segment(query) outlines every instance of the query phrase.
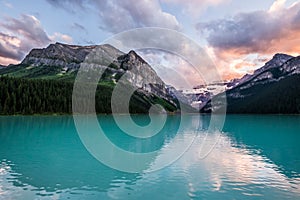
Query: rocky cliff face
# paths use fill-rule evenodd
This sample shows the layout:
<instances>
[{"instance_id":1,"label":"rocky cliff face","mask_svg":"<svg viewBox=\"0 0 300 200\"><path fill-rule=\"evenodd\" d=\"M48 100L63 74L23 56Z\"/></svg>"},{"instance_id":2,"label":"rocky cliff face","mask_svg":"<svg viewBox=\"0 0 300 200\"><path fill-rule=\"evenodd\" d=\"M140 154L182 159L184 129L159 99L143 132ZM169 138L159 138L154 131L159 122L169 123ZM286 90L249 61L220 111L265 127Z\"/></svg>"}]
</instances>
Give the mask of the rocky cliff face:
<instances>
[{"instance_id":1,"label":"rocky cliff face","mask_svg":"<svg viewBox=\"0 0 300 200\"><path fill-rule=\"evenodd\" d=\"M0 70L0 74L5 74L13 76L28 78L41 78L65 80L74 80L77 72L83 62L93 65L93 67L107 68L102 78L103 80L111 82L115 84L126 72L126 82L130 84L146 95L149 95L153 94L168 101L175 106L177 106L172 94L167 90L166 85L147 62L142 59L135 51L130 51L128 54L124 53L109 44L89 46L78 46L59 43L54 43L43 49L33 49L19 65L11 66L4 70Z\"/></svg>"},{"instance_id":2,"label":"rocky cliff face","mask_svg":"<svg viewBox=\"0 0 300 200\"><path fill-rule=\"evenodd\" d=\"M164 98L168 99L170 101L175 104L173 100L172 99L173 95L167 90L167 86L166 85L148 63L141 58L135 51L131 51L127 54L125 54L118 57L116 62L114 62L118 69L120 69L121 73L126 72L127 76L126 81L130 82L132 85L144 91L151 93L153 93L158 96Z\"/></svg>"},{"instance_id":3,"label":"rocky cliff face","mask_svg":"<svg viewBox=\"0 0 300 200\"><path fill-rule=\"evenodd\" d=\"M147 62L142 59L135 51L130 51L129 53L118 57L117 60L120 67L122 69L126 71L130 74L128 81L129 81L135 85L140 88L145 87L146 90L148 86L145 86L146 81L156 85L160 85L165 87L165 86L164 82L160 79L156 73Z\"/></svg>"},{"instance_id":4,"label":"rocky cliff face","mask_svg":"<svg viewBox=\"0 0 300 200\"><path fill-rule=\"evenodd\" d=\"M257 70L251 75L247 74L242 78L230 82L231 89L226 91L227 99L227 108L229 113L300 113L300 87L299 83L300 77L300 57L294 57L283 54L277 54L261 68ZM210 101L202 108L202 112L210 112L212 108L211 101ZM225 95L221 94L213 97L217 99Z\"/></svg>"},{"instance_id":5,"label":"rocky cliff face","mask_svg":"<svg viewBox=\"0 0 300 200\"><path fill-rule=\"evenodd\" d=\"M84 62L87 55L97 48L102 51L102 55L108 59L111 57L118 57L124 53L115 48L110 45L104 45L82 46L70 45L59 43L51 44L46 48L42 49L35 49L31 50L29 54L24 59L21 64L25 65L36 66L44 66L42 65L64 67L72 69L77 69L80 67L80 63Z\"/></svg>"},{"instance_id":6,"label":"rocky cliff face","mask_svg":"<svg viewBox=\"0 0 300 200\"><path fill-rule=\"evenodd\" d=\"M152 83L152 85L158 85L163 86L162 89L165 89L165 84L158 76L148 63L145 61L133 50L126 54L122 52L110 45L106 44L102 45L88 46L82 46L68 45L60 43L56 43L54 44L50 44L47 48L41 49L33 49L25 58L20 64L24 66L35 67L61 67L63 71L76 70L80 69L80 64L86 61L99 67L108 66L109 70L115 74L117 73L122 74L127 71L129 75L128 81L138 88L143 88L146 90L151 90L151 86L149 84L145 85L146 82ZM93 64L93 59L86 60L87 55L88 55L93 51L97 51L97 57L95 62ZM111 77L113 79L115 75Z\"/></svg>"}]
</instances>

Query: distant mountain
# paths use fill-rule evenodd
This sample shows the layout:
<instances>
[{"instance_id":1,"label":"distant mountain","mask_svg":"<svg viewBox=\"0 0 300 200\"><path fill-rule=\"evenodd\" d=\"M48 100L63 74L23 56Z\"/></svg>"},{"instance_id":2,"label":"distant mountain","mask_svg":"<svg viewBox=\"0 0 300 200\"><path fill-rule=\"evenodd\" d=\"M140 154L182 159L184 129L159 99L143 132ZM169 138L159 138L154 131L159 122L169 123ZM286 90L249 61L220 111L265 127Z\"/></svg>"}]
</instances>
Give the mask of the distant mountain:
<instances>
[{"instance_id":1,"label":"distant mountain","mask_svg":"<svg viewBox=\"0 0 300 200\"><path fill-rule=\"evenodd\" d=\"M230 113L300 113L300 57L294 57L283 54L277 54L261 68L257 69L252 75L248 74L240 79L236 79L228 83L227 87L231 88L226 91L227 101L227 112ZM211 99L201 110L201 112L212 112ZM222 98L224 98L224 94L220 94L213 97L216 101L215 102L221 102ZM216 104L214 109L221 105Z\"/></svg>"},{"instance_id":2,"label":"distant mountain","mask_svg":"<svg viewBox=\"0 0 300 200\"><path fill-rule=\"evenodd\" d=\"M196 86L195 85L192 89L188 89L182 90L182 92L187 98L192 106L197 109L201 108L214 96L224 91L225 91L226 88L228 83L226 82L216 82L214 83L204 84Z\"/></svg>"},{"instance_id":3,"label":"distant mountain","mask_svg":"<svg viewBox=\"0 0 300 200\"><path fill-rule=\"evenodd\" d=\"M125 72L127 76L126 82L137 89L132 98L132 103L131 107L133 112L148 112L148 108L152 105L158 103L165 107L166 110L173 112L180 109L179 103L173 94L148 63L141 58L134 50L126 54L112 46L107 44L102 45L84 46L69 45L60 43L54 43L43 49L33 49L20 64L7 67L0 69L0 75L7 77L11 77L31 81L41 80L48 81L57 81L73 83L77 73L81 65L85 60L87 56L96 51L97 55L97 61L89 60L89 64L101 68L107 68L104 72L98 87L105 87L102 91L102 95L108 98L100 100L100 104L105 102L107 108L104 107L97 112L111 112L110 103L106 101L109 98L114 87ZM2 109L6 101L2 100ZM107 94L103 94L103 91L107 91ZM38 100L43 102L43 99Z\"/></svg>"}]
</instances>

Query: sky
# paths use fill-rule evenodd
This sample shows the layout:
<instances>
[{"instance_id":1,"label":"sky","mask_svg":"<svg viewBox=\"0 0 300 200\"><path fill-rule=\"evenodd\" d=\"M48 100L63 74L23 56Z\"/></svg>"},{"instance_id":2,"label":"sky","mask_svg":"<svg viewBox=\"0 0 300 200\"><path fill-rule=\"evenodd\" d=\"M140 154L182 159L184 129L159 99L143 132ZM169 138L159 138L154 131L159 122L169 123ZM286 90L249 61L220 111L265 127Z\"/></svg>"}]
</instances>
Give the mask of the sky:
<instances>
[{"instance_id":1,"label":"sky","mask_svg":"<svg viewBox=\"0 0 300 200\"><path fill-rule=\"evenodd\" d=\"M260 67L276 53L284 53L296 56L300 53L300 2L293 0L247 0L243 1L237 0L120 0L44 0L37 1L0 0L0 64L5 65L19 63L32 48L43 48L52 43L57 42L80 45L90 45L99 44L118 33L135 28L150 27L158 27L172 29L184 34L192 39L205 49L215 64L223 80L241 77L247 73L251 73L256 69ZM161 52L157 53L142 50L141 55L152 64L157 66L158 74L165 74L163 67L172 67L174 71L189 79L193 80L191 84L197 84L198 77L190 70L189 63L179 59L170 59L170 56L161 56ZM169 58L169 62L165 61L162 57ZM154 54L159 59L152 59ZM176 81L175 79L168 82Z\"/></svg>"}]
</instances>

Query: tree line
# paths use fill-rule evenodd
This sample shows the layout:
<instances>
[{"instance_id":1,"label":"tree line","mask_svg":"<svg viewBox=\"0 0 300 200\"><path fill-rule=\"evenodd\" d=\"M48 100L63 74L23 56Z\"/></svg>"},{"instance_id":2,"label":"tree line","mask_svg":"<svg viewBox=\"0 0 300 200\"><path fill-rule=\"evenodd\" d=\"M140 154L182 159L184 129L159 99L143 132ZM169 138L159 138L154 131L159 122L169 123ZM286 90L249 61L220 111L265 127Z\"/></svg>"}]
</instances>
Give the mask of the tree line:
<instances>
[{"instance_id":1,"label":"tree line","mask_svg":"<svg viewBox=\"0 0 300 200\"><path fill-rule=\"evenodd\" d=\"M58 113L71 113L72 109L71 106L72 90L73 84L69 82L65 82L50 80L39 80L19 78L8 77L0 77L0 114L6 115L17 114L25 114Z\"/></svg>"},{"instance_id":2,"label":"tree line","mask_svg":"<svg viewBox=\"0 0 300 200\"><path fill-rule=\"evenodd\" d=\"M50 80L44 79L32 79L20 78L4 76L0 76L0 115L15 115L19 114L23 115L40 114L72 114L72 101L73 81ZM177 108L172 105L167 101L156 96L150 97L140 92L136 91L131 97L129 109L130 113L147 113L153 103L159 103L169 111L175 111ZM95 109L97 113L106 113L108 114L112 112L111 107L111 97L114 86L112 83L106 82L100 82L97 87L95 98ZM120 103L122 103L122 99L120 99Z\"/></svg>"}]
</instances>

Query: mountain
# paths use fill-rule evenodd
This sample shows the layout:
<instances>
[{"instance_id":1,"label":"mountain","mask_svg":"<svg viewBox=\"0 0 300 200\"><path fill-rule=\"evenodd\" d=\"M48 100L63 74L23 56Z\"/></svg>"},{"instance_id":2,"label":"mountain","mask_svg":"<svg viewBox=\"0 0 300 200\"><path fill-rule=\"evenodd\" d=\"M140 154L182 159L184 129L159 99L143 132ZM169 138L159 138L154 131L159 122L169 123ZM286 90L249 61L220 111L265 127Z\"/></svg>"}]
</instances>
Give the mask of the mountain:
<instances>
[{"instance_id":1,"label":"mountain","mask_svg":"<svg viewBox=\"0 0 300 200\"><path fill-rule=\"evenodd\" d=\"M244 75L241 79L234 79L227 84L227 87L230 88L234 87L250 80L254 77L270 69L275 68L276 68L292 58L294 57L289 55L278 53L276 54L275 54L271 60L267 62L264 66L256 70L255 70L253 74L248 74Z\"/></svg>"},{"instance_id":2,"label":"mountain","mask_svg":"<svg viewBox=\"0 0 300 200\"><path fill-rule=\"evenodd\" d=\"M12 65L0 71L0 74L4 74L15 77L28 78L50 79L69 80L73 81L79 68L81 63L83 63L87 55L88 55L94 50L101 52L101 64L106 66L110 64L110 60L112 60L124 54L124 53L115 48L110 45L102 45L84 46L70 45L59 43L54 43L56 44L51 44L47 47L42 49L34 49L30 51L30 52L20 64L16 65Z\"/></svg>"},{"instance_id":3,"label":"mountain","mask_svg":"<svg viewBox=\"0 0 300 200\"><path fill-rule=\"evenodd\" d=\"M214 83L204 84L195 86L191 89L188 89L182 90L182 92L188 99L191 105L195 108L199 110L199 108L201 108L214 96L224 91L225 91L226 87L228 83L226 82L216 82Z\"/></svg>"},{"instance_id":4,"label":"mountain","mask_svg":"<svg viewBox=\"0 0 300 200\"><path fill-rule=\"evenodd\" d=\"M262 67L258 69L252 74L248 74L240 79L233 80L227 85L230 89L226 90L227 106L227 112L230 113L300 113L300 56L294 57L283 54L276 54L273 58ZM215 110L221 104L224 93L215 96ZM212 112L211 99L201 110L201 112Z\"/></svg>"},{"instance_id":5,"label":"mountain","mask_svg":"<svg viewBox=\"0 0 300 200\"><path fill-rule=\"evenodd\" d=\"M111 94L116 84L122 76L126 73L126 78L125 82L131 86L137 89L131 98L130 107L132 112L142 113L147 112L151 105L159 103L168 111L173 112L180 109L179 102L174 96L174 93L168 90L169 87L164 83L148 63L134 51L124 53L112 46L107 44L102 45L84 46L70 45L59 43L51 44L47 47L42 49L32 49L20 64L7 67L0 69L0 73L4 87L23 87L18 85L8 86L13 81L21 82L29 87L31 83L34 84L45 84L44 90L48 90L47 87L53 83L57 84L65 84L67 88L72 91L72 85L75 79L77 73L82 63L87 61L88 64L105 70L99 83L96 95L96 101L98 97L98 111L96 106L97 112L111 113L110 102ZM10 95L10 101L22 101L22 94L14 94L13 98L9 91L3 94ZM72 92L67 92L67 95L65 90L63 94L53 94L57 96L68 96L65 104L70 104L70 96ZM16 108L16 113L27 113L25 108ZM2 99L0 110L5 106L7 99ZM46 101L46 99L36 97L35 101L40 102ZM43 106L46 112L58 112L55 110L47 110L47 106ZM38 93L35 91L31 91L31 88L22 88L23 90ZM96 58L87 59L88 56L95 54ZM68 112L71 112L70 106L63 106L68 108ZM37 112L43 112L41 109ZM17 106L20 103L16 102ZM64 87L61 85L58 87ZM51 98L57 98L52 96ZM9 103L12 105L15 103ZM38 94L44 96L43 94Z\"/></svg>"}]
</instances>

